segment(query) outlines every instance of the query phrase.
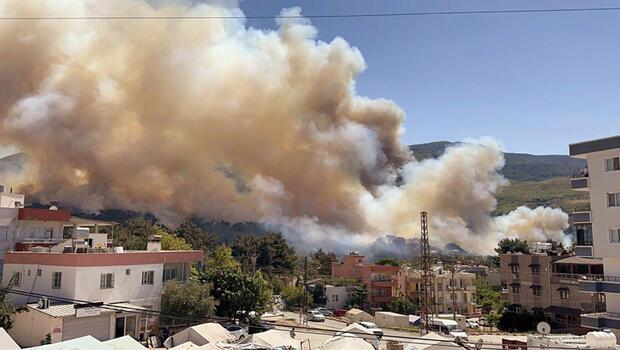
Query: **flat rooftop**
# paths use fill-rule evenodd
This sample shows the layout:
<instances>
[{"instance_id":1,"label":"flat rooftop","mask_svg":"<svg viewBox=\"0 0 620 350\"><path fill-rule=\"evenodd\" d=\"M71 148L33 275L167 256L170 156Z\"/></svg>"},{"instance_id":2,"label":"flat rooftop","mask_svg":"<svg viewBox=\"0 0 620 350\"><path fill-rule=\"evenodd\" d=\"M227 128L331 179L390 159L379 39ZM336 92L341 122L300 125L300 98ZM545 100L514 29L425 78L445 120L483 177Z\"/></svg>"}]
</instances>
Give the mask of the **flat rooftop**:
<instances>
[{"instance_id":1,"label":"flat rooftop","mask_svg":"<svg viewBox=\"0 0 620 350\"><path fill-rule=\"evenodd\" d=\"M600 151L615 149L620 149L620 135L614 136L605 138L571 144L569 146L569 154L572 156L576 156L583 155L589 153Z\"/></svg>"},{"instance_id":2,"label":"flat rooftop","mask_svg":"<svg viewBox=\"0 0 620 350\"><path fill-rule=\"evenodd\" d=\"M77 253L43 252L22 251L4 253L4 265L15 264L24 264L54 266L70 266L74 267L97 266L141 265L148 264L171 263L184 263L201 261L204 254L202 250L172 250L152 251L141 250L137 251L109 252Z\"/></svg>"}]
</instances>

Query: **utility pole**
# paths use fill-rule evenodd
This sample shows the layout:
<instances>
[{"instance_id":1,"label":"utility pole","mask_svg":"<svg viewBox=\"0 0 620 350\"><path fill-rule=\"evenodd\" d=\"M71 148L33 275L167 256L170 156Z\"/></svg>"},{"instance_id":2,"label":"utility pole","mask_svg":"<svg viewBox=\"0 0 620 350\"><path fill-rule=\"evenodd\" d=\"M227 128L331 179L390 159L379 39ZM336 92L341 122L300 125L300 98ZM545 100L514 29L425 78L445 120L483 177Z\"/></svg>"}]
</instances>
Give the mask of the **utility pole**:
<instances>
[{"instance_id":1,"label":"utility pole","mask_svg":"<svg viewBox=\"0 0 620 350\"><path fill-rule=\"evenodd\" d=\"M304 281L303 286L304 284L303 291L303 307L302 307L304 320L304 325L307 325L308 323L307 307L308 303L307 294L307 257L304 257L304 278L303 276Z\"/></svg>"},{"instance_id":2,"label":"utility pole","mask_svg":"<svg viewBox=\"0 0 620 350\"><path fill-rule=\"evenodd\" d=\"M457 321L456 320L456 310L457 306L456 293L456 282L454 277L455 275L455 267L453 263L450 268L451 276L450 284L451 286L451 296L452 302L453 320Z\"/></svg>"},{"instance_id":3,"label":"utility pole","mask_svg":"<svg viewBox=\"0 0 620 350\"><path fill-rule=\"evenodd\" d=\"M430 330L431 307L431 297L433 285L432 284L432 273L430 263L430 246L428 232L427 212L421 212L421 237L420 241L421 255L421 317L420 321L421 323L421 335L428 334Z\"/></svg>"}]
</instances>

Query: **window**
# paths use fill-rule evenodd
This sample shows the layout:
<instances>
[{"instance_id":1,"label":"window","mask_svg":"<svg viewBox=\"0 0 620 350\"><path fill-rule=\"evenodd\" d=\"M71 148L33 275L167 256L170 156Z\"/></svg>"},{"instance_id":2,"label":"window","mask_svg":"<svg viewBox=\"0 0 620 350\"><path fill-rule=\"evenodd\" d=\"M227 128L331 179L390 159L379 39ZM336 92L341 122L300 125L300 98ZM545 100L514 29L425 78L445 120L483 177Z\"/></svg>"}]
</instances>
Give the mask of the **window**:
<instances>
[{"instance_id":1,"label":"window","mask_svg":"<svg viewBox=\"0 0 620 350\"><path fill-rule=\"evenodd\" d=\"M616 207L620 206L620 192L615 192L613 193L607 193L607 206L610 207Z\"/></svg>"},{"instance_id":2,"label":"window","mask_svg":"<svg viewBox=\"0 0 620 350\"><path fill-rule=\"evenodd\" d=\"M605 171L609 172L610 171L615 171L620 170L620 157L615 157L611 158L605 159Z\"/></svg>"},{"instance_id":3,"label":"window","mask_svg":"<svg viewBox=\"0 0 620 350\"><path fill-rule=\"evenodd\" d=\"M19 287L21 287L22 281L22 276L21 272L14 272L13 275L12 280L14 284L14 286Z\"/></svg>"},{"instance_id":4,"label":"window","mask_svg":"<svg viewBox=\"0 0 620 350\"><path fill-rule=\"evenodd\" d=\"M512 289L512 293L519 294L520 292L520 285L518 284L515 284L511 285Z\"/></svg>"},{"instance_id":5,"label":"window","mask_svg":"<svg viewBox=\"0 0 620 350\"><path fill-rule=\"evenodd\" d=\"M126 275L130 275L131 271L130 269L126 269L125 272Z\"/></svg>"},{"instance_id":6,"label":"window","mask_svg":"<svg viewBox=\"0 0 620 350\"><path fill-rule=\"evenodd\" d=\"M41 277L42 273L42 270L41 269L37 269L37 277Z\"/></svg>"},{"instance_id":7,"label":"window","mask_svg":"<svg viewBox=\"0 0 620 350\"><path fill-rule=\"evenodd\" d=\"M177 273L177 269L175 268L165 268L163 272L163 280L164 282L172 280L176 280Z\"/></svg>"},{"instance_id":8,"label":"window","mask_svg":"<svg viewBox=\"0 0 620 350\"><path fill-rule=\"evenodd\" d=\"M62 272L53 272L52 275L52 284L51 288L54 289L60 289L61 287Z\"/></svg>"},{"instance_id":9,"label":"window","mask_svg":"<svg viewBox=\"0 0 620 350\"><path fill-rule=\"evenodd\" d=\"M560 299L564 300L568 300L570 297L570 291L567 289L563 289L559 291L560 293Z\"/></svg>"},{"instance_id":10,"label":"window","mask_svg":"<svg viewBox=\"0 0 620 350\"><path fill-rule=\"evenodd\" d=\"M142 285L153 285L154 283L154 271L143 271L142 274Z\"/></svg>"},{"instance_id":11,"label":"window","mask_svg":"<svg viewBox=\"0 0 620 350\"><path fill-rule=\"evenodd\" d=\"M9 227L7 226L0 226L0 241L7 241L8 239Z\"/></svg>"},{"instance_id":12,"label":"window","mask_svg":"<svg viewBox=\"0 0 620 350\"><path fill-rule=\"evenodd\" d=\"M27 271L27 276L31 276L31 271L29 268Z\"/></svg>"},{"instance_id":13,"label":"window","mask_svg":"<svg viewBox=\"0 0 620 350\"><path fill-rule=\"evenodd\" d=\"M620 228L611 228L609 231L609 242L612 243L620 243Z\"/></svg>"},{"instance_id":14,"label":"window","mask_svg":"<svg viewBox=\"0 0 620 350\"><path fill-rule=\"evenodd\" d=\"M114 274L112 273L108 273L104 274L101 274L100 285L100 289L109 289L114 288Z\"/></svg>"},{"instance_id":15,"label":"window","mask_svg":"<svg viewBox=\"0 0 620 350\"><path fill-rule=\"evenodd\" d=\"M510 265L511 269L511 273L519 273L519 264L514 264L514 263Z\"/></svg>"},{"instance_id":16,"label":"window","mask_svg":"<svg viewBox=\"0 0 620 350\"><path fill-rule=\"evenodd\" d=\"M533 286L532 289L532 295L535 296L540 296L543 294L541 293L542 289L541 286Z\"/></svg>"},{"instance_id":17,"label":"window","mask_svg":"<svg viewBox=\"0 0 620 350\"><path fill-rule=\"evenodd\" d=\"M532 269L532 274L537 275L541 274L540 273L540 266L538 265L534 265L530 268Z\"/></svg>"}]
</instances>

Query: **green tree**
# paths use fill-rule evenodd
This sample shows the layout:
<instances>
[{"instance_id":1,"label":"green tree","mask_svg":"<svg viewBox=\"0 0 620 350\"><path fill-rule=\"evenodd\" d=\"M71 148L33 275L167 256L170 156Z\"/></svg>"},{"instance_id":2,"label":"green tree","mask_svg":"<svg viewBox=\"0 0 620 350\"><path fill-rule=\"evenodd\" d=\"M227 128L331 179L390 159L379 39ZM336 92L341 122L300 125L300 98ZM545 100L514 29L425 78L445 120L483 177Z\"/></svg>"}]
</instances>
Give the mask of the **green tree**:
<instances>
[{"instance_id":1,"label":"green tree","mask_svg":"<svg viewBox=\"0 0 620 350\"><path fill-rule=\"evenodd\" d=\"M291 245L290 247L280 232L268 232L260 238L259 249L259 253L256 265L262 269L271 272L271 269L275 269L277 272L286 271L291 271L294 269L297 258L295 250Z\"/></svg>"},{"instance_id":2,"label":"green tree","mask_svg":"<svg viewBox=\"0 0 620 350\"><path fill-rule=\"evenodd\" d=\"M162 301L161 308L164 313L174 314L187 316L190 318L197 318L213 316L216 306L216 302L211 293L211 286L207 284L203 284L193 281L189 281L185 283L166 283L164 289L162 296ZM164 322L169 321L164 318Z\"/></svg>"},{"instance_id":3,"label":"green tree","mask_svg":"<svg viewBox=\"0 0 620 350\"><path fill-rule=\"evenodd\" d=\"M359 308L362 309L367 302L369 294L368 288L365 284L362 286L357 286L353 292L352 293L347 303L349 307Z\"/></svg>"},{"instance_id":4,"label":"green tree","mask_svg":"<svg viewBox=\"0 0 620 350\"><path fill-rule=\"evenodd\" d=\"M256 267L257 260L261 252L261 239L254 235L240 235L235 238L231 247L232 249L232 255L240 261L242 266L243 270L247 272L254 272Z\"/></svg>"},{"instance_id":5,"label":"green tree","mask_svg":"<svg viewBox=\"0 0 620 350\"><path fill-rule=\"evenodd\" d=\"M523 241L517 238L511 239L505 238L499 241L498 246L495 250L498 254L515 253L521 252L525 254L529 253L529 247L527 241Z\"/></svg>"},{"instance_id":6,"label":"green tree","mask_svg":"<svg viewBox=\"0 0 620 350\"><path fill-rule=\"evenodd\" d=\"M15 285L15 281L16 275L14 275L9 281L6 287L0 287L0 326L6 330L12 328L13 324L12 316L17 313L25 311L25 308L17 307L6 297L7 295L6 289L11 289Z\"/></svg>"},{"instance_id":7,"label":"green tree","mask_svg":"<svg viewBox=\"0 0 620 350\"><path fill-rule=\"evenodd\" d=\"M278 295L282 293L282 292L286 286L286 285L285 281L281 278L277 276L273 276L270 280L271 288L272 286L272 291L274 295Z\"/></svg>"},{"instance_id":8,"label":"green tree","mask_svg":"<svg viewBox=\"0 0 620 350\"><path fill-rule=\"evenodd\" d=\"M312 292L312 298L313 304L318 305L325 305L327 300L326 294L325 291L325 286L324 284L319 282L315 284L313 289Z\"/></svg>"},{"instance_id":9,"label":"green tree","mask_svg":"<svg viewBox=\"0 0 620 350\"><path fill-rule=\"evenodd\" d=\"M121 246L128 250L144 250L146 249L149 236L154 235L161 235L164 230L163 228L155 224L143 217L128 219L124 224L116 226L114 230L114 246Z\"/></svg>"},{"instance_id":10,"label":"green tree","mask_svg":"<svg viewBox=\"0 0 620 350\"><path fill-rule=\"evenodd\" d=\"M206 262L206 269L213 269L232 270L241 271L241 266L239 262L232 256L232 251L231 247L224 245L220 245L207 257Z\"/></svg>"},{"instance_id":11,"label":"green tree","mask_svg":"<svg viewBox=\"0 0 620 350\"><path fill-rule=\"evenodd\" d=\"M200 227L192 222L191 220L187 219L180 225L178 227L175 231L176 236L184 239L188 243L195 249L200 249L206 252L212 252L216 248L218 244L218 240L216 236L212 234L206 232Z\"/></svg>"},{"instance_id":12,"label":"green tree","mask_svg":"<svg viewBox=\"0 0 620 350\"><path fill-rule=\"evenodd\" d=\"M314 267L319 275L326 276L331 275L331 267L333 262L337 262L337 256L332 252L327 253L320 249L312 255L312 260L315 266Z\"/></svg>"},{"instance_id":13,"label":"green tree","mask_svg":"<svg viewBox=\"0 0 620 350\"><path fill-rule=\"evenodd\" d=\"M161 235L161 246L162 250L191 250L192 246L186 242L183 238L179 237L172 233L162 230Z\"/></svg>"},{"instance_id":14,"label":"green tree","mask_svg":"<svg viewBox=\"0 0 620 350\"><path fill-rule=\"evenodd\" d=\"M407 297L401 296L391 302L389 307L390 311L406 315L413 314L417 314L419 308L419 304Z\"/></svg>"},{"instance_id":15,"label":"green tree","mask_svg":"<svg viewBox=\"0 0 620 350\"><path fill-rule=\"evenodd\" d=\"M504 307L504 302L502 301L501 290L501 286L494 286L490 284L486 279L482 278L477 278L475 281L476 292L475 297L476 303L481 309L482 315L487 315L495 311L501 311Z\"/></svg>"},{"instance_id":16,"label":"green tree","mask_svg":"<svg viewBox=\"0 0 620 350\"><path fill-rule=\"evenodd\" d=\"M253 274L247 274L242 272L237 269L217 269L211 268L204 273L204 280L212 287L211 292L217 301L216 314L223 317L233 318L247 319L250 312L254 311L259 314L267 311L270 305L271 295L271 291L268 283L262 276L260 272Z\"/></svg>"},{"instance_id":17,"label":"green tree","mask_svg":"<svg viewBox=\"0 0 620 350\"><path fill-rule=\"evenodd\" d=\"M290 310L301 307L304 303L304 292L305 294L305 299L307 302L307 306L311 304L312 300L312 296L300 286L286 286L282 292L282 298L285 303L287 308Z\"/></svg>"},{"instance_id":18,"label":"green tree","mask_svg":"<svg viewBox=\"0 0 620 350\"><path fill-rule=\"evenodd\" d=\"M386 259L382 259L376 262L377 265L394 266L398 267L399 265L400 267L400 262L394 259L388 258L384 258Z\"/></svg>"},{"instance_id":19,"label":"green tree","mask_svg":"<svg viewBox=\"0 0 620 350\"><path fill-rule=\"evenodd\" d=\"M47 333L44 339L41 340L40 343L42 345L52 344L51 334L49 333Z\"/></svg>"}]
</instances>

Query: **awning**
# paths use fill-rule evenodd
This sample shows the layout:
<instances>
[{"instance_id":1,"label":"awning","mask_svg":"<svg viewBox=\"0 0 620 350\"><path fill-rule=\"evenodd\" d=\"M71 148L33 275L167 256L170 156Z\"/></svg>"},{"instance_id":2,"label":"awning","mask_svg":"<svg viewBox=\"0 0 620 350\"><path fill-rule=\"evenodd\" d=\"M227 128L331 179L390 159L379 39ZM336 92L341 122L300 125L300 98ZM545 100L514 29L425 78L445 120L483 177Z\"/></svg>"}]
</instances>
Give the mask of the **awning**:
<instances>
[{"instance_id":1,"label":"awning","mask_svg":"<svg viewBox=\"0 0 620 350\"><path fill-rule=\"evenodd\" d=\"M545 307L544 311L550 313L560 314L578 316L581 314L581 309L570 308L557 306L550 306L546 308Z\"/></svg>"},{"instance_id":2,"label":"awning","mask_svg":"<svg viewBox=\"0 0 620 350\"><path fill-rule=\"evenodd\" d=\"M529 287L533 289L538 288L543 288L539 285L532 285Z\"/></svg>"},{"instance_id":3,"label":"awning","mask_svg":"<svg viewBox=\"0 0 620 350\"><path fill-rule=\"evenodd\" d=\"M516 285L520 286L520 283L516 282L514 282L509 285L511 286L515 286Z\"/></svg>"},{"instance_id":4,"label":"awning","mask_svg":"<svg viewBox=\"0 0 620 350\"><path fill-rule=\"evenodd\" d=\"M536 263L531 263L533 264L529 264L528 267L540 267L540 264Z\"/></svg>"},{"instance_id":5,"label":"awning","mask_svg":"<svg viewBox=\"0 0 620 350\"><path fill-rule=\"evenodd\" d=\"M570 257L558 260L552 262L552 264L566 264L587 265L603 265L602 259L591 258L575 256L571 256L573 257Z\"/></svg>"},{"instance_id":6,"label":"awning","mask_svg":"<svg viewBox=\"0 0 620 350\"><path fill-rule=\"evenodd\" d=\"M560 291L566 291L570 290L569 288L565 287L559 287L555 290Z\"/></svg>"}]
</instances>

